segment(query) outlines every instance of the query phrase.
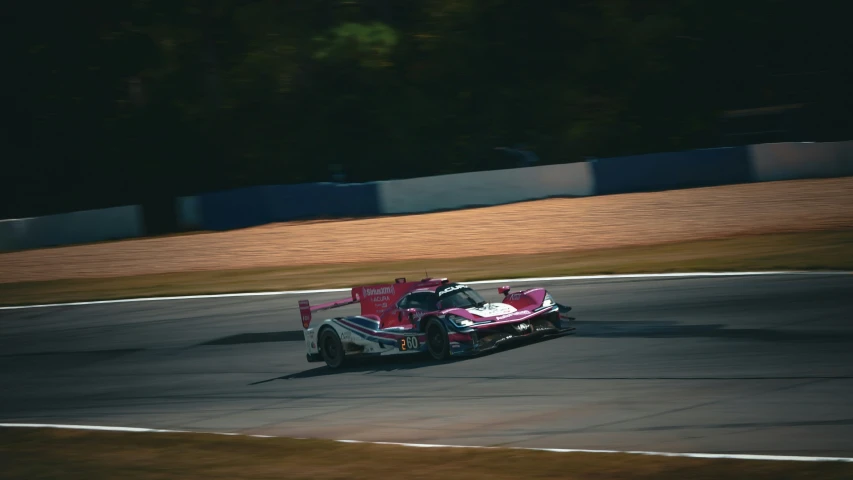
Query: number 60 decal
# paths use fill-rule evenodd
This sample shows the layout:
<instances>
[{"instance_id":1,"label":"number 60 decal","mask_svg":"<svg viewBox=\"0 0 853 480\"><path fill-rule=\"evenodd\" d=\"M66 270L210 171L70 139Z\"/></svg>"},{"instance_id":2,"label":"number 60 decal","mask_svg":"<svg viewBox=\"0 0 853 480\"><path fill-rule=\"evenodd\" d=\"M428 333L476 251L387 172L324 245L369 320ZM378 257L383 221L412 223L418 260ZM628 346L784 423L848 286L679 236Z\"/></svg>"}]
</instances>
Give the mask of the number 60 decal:
<instances>
[{"instance_id":1,"label":"number 60 decal","mask_svg":"<svg viewBox=\"0 0 853 480\"><path fill-rule=\"evenodd\" d=\"M417 350L419 346L419 342L417 337L412 336L408 336L400 339L400 350L404 351L411 350Z\"/></svg>"}]
</instances>

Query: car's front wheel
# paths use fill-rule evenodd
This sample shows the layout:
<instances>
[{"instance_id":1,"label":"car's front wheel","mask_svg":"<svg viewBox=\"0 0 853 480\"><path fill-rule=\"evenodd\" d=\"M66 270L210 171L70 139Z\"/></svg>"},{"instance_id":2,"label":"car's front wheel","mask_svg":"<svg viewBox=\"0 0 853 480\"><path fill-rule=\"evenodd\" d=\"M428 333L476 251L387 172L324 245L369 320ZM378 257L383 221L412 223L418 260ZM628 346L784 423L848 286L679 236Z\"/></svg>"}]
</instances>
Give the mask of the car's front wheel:
<instances>
[{"instance_id":1,"label":"car's front wheel","mask_svg":"<svg viewBox=\"0 0 853 480\"><path fill-rule=\"evenodd\" d=\"M435 318L431 318L428 322L426 328L427 344L430 355L436 360L444 360L450 357L450 349L448 333L441 321Z\"/></svg>"},{"instance_id":2,"label":"car's front wheel","mask_svg":"<svg viewBox=\"0 0 853 480\"><path fill-rule=\"evenodd\" d=\"M339 336L334 330L327 328L322 333L319 340L320 349L323 359L328 367L335 369L335 368L339 368L344 364L345 358L345 354L342 343Z\"/></svg>"}]
</instances>

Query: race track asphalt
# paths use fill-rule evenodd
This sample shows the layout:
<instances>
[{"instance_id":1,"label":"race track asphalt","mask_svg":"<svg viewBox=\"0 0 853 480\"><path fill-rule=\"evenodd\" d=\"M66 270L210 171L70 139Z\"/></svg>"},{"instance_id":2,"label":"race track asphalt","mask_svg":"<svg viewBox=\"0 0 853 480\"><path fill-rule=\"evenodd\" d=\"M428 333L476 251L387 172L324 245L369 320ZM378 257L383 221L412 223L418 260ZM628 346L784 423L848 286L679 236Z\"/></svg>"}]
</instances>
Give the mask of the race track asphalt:
<instances>
[{"instance_id":1,"label":"race track asphalt","mask_svg":"<svg viewBox=\"0 0 853 480\"><path fill-rule=\"evenodd\" d=\"M509 349L478 358L441 364L426 359L394 357L365 363L342 372L330 373L323 364L306 363L295 296L247 297L132 303L0 311L0 422L80 424L219 431L304 437L452 444L698 452L853 456L853 275L819 275L564 281L545 284L561 302L574 306L578 334ZM478 287L488 299L498 300L495 284ZM309 295L312 302L347 296L343 294Z\"/></svg>"}]
</instances>

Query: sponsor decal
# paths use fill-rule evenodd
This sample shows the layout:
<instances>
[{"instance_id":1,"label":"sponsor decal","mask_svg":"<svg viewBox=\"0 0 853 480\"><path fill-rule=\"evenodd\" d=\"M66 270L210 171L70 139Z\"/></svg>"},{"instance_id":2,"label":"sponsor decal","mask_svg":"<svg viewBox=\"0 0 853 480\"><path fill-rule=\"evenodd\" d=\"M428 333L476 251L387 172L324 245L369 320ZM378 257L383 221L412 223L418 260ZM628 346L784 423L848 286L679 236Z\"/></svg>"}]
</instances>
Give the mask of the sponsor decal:
<instances>
[{"instance_id":1,"label":"sponsor decal","mask_svg":"<svg viewBox=\"0 0 853 480\"><path fill-rule=\"evenodd\" d=\"M521 298L523 294L519 293L514 293L510 295L510 301L522 299Z\"/></svg>"},{"instance_id":2,"label":"sponsor decal","mask_svg":"<svg viewBox=\"0 0 853 480\"><path fill-rule=\"evenodd\" d=\"M345 330L341 332L340 336L342 340L351 340L351 334L349 331Z\"/></svg>"},{"instance_id":3,"label":"sponsor decal","mask_svg":"<svg viewBox=\"0 0 853 480\"><path fill-rule=\"evenodd\" d=\"M490 303L480 308L474 307L468 309L468 311L475 312L482 312L486 313L491 312L500 312L515 311L513 306L501 303L494 304Z\"/></svg>"},{"instance_id":4,"label":"sponsor decal","mask_svg":"<svg viewBox=\"0 0 853 480\"><path fill-rule=\"evenodd\" d=\"M467 308L466 310L471 313L482 317L485 316L492 316L496 315L507 314L515 312L515 308L507 304L500 303L496 304L488 304L481 308Z\"/></svg>"},{"instance_id":5,"label":"sponsor decal","mask_svg":"<svg viewBox=\"0 0 853 480\"><path fill-rule=\"evenodd\" d=\"M523 311L519 311L504 315L497 316L495 320L502 320L513 316L525 314L529 314L532 313L528 310L521 310Z\"/></svg>"},{"instance_id":6,"label":"sponsor decal","mask_svg":"<svg viewBox=\"0 0 853 480\"><path fill-rule=\"evenodd\" d=\"M470 288L466 285L459 284L457 285L450 286L438 291L438 295L441 296L452 292L457 290Z\"/></svg>"},{"instance_id":7,"label":"sponsor decal","mask_svg":"<svg viewBox=\"0 0 853 480\"><path fill-rule=\"evenodd\" d=\"M380 295L394 295L394 285L389 285L385 287L361 287L361 293L366 297L374 297Z\"/></svg>"},{"instance_id":8,"label":"sponsor decal","mask_svg":"<svg viewBox=\"0 0 853 480\"><path fill-rule=\"evenodd\" d=\"M369 297L383 295L395 295L395 289L393 285L388 286L380 287L363 287L362 292L364 296Z\"/></svg>"}]
</instances>

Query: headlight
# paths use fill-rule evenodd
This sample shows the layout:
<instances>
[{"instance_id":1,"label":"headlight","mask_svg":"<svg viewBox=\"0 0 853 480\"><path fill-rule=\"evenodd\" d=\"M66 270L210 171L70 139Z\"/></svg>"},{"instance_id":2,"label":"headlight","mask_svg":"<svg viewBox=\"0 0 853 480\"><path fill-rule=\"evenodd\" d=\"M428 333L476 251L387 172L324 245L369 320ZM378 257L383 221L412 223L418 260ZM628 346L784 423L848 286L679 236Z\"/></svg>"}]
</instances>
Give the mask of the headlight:
<instances>
[{"instance_id":1,"label":"headlight","mask_svg":"<svg viewBox=\"0 0 853 480\"><path fill-rule=\"evenodd\" d=\"M545 307L551 306L555 304L554 300L550 293L546 293L542 306Z\"/></svg>"},{"instance_id":2,"label":"headlight","mask_svg":"<svg viewBox=\"0 0 853 480\"><path fill-rule=\"evenodd\" d=\"M448 314L446 318L452 322L459 327L463 327L470 326L474 324L474 322L470 320L460 316L452 314Z\"/></svg>"}]
</instances>

